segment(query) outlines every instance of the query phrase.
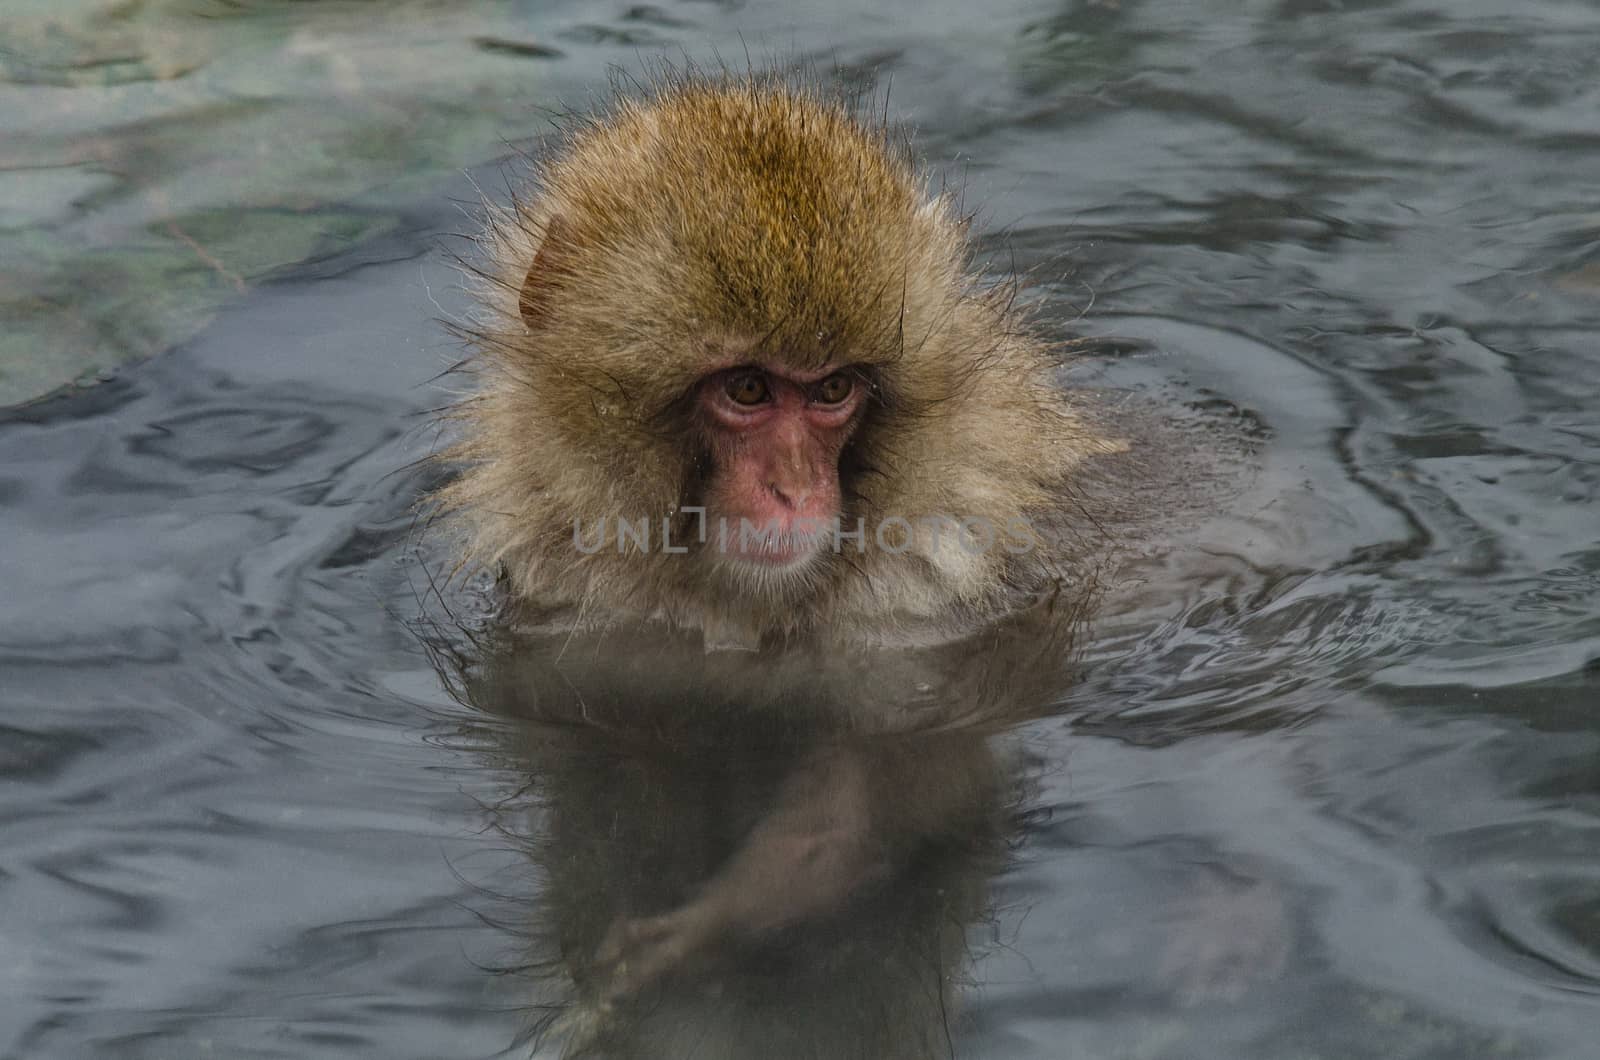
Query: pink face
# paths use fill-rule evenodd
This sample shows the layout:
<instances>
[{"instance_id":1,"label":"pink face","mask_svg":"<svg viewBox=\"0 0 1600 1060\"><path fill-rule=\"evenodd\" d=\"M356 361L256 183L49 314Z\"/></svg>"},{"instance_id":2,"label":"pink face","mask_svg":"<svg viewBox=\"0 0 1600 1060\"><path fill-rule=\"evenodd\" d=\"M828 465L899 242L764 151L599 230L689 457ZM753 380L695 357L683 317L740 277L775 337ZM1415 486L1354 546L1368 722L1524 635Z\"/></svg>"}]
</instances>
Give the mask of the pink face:
<instances>
[{"instance_id":1,"label":"pink face","mask_svg":"<svg viewBox=\"0 0 1600 1060\"><path fill-rule=\"evenodd\" d=\"M706 497L712 546L743 560L779 566L802 563L830 541L841 504L839 458L857 425L866 392L865 382L851 371L831 367L807 375L752 365L714 373L701 381L695 398L712 450L714 474ZM726 526L726 534L719 539L717 527Z\"/></svg>"}]
</instances>

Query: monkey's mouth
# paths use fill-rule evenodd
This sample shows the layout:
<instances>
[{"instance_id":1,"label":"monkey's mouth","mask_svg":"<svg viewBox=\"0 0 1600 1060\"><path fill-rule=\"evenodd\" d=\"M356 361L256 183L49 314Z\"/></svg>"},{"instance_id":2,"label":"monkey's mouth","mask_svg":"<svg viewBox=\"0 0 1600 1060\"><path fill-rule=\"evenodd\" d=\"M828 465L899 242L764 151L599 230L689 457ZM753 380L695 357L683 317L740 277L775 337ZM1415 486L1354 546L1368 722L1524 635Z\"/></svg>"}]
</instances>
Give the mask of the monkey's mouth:
<instances>
[{"instance_id":1,"label":"monkey's mouth","mask_svg":"<svg viewBox=\"0 0 1600 1060\"><path fill-rule=\"evenodd\" d=\"M729 535L724 548L718 549L727 557L765 567L781 568L799 565L817 555L833 539L823 521L801 519L786 528L779 528L772 525L756 528L744 525L739 533Z\"/></svg>"}]
</instances>

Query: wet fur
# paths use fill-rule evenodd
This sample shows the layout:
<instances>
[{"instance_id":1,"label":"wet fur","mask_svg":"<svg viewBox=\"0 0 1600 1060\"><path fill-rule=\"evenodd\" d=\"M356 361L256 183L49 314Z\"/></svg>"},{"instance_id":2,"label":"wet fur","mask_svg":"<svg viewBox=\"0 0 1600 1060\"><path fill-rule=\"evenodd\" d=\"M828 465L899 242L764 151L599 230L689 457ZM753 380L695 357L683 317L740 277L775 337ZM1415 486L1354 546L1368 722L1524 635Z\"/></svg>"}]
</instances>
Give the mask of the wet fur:
<instances>
[{"instance_id":1,"label":"wet fur","mask_svg":"<svg viewBox=\"0 0 1600 1060\"><path fill-rule=\"evenodd\" d=\"M492 209L481 242L487 263L477 268L482 312L469 330L479 388L455 409L462 440L441 456L462 471L435 499L457 529L468 562L501 566L514 598L540 609L563 608L584 628L628 618L657 619L746 645L800 636L863 644L961 628L1005 612L1048 586L1075 558L1051 543L1019 557L997 548L976 556L921 535L901 554L878 547L871 528L888 516L982 516L999 528L1018 518L1042 526L1059 510L1070 475L1086 456L1115 448L1096 438L1052 379L1055 358L1030 330L1008 284L988 282L972 268L966 225L947 196L933 195L903 142L836 94L773 75L712 76L668 70L651 85L568 127L537 170L531 192ZM709 456L695 439L687 394L710 371L755 360L808 370L836 360L861 366L872 395L863 424L840 463L846 527L867 520L866 550L826 551L796 571L777 572L656 549L662 517L698 503ZM650 518L653 550L617 552L616 519ZM574 545L575 519L590 537L605 518L604 548L584 555ZM693 518L678 516L673 540L691 540Z\"/></svg>"}]
</instances>

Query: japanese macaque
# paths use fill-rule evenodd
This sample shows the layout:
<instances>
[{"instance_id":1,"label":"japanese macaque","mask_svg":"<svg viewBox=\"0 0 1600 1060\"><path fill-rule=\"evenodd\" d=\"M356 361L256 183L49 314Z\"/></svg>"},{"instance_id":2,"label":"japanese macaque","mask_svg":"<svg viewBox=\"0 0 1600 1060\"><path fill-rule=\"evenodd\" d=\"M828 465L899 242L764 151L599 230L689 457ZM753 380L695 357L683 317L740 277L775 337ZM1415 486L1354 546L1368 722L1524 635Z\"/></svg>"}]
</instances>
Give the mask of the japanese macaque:
<instances>
[{"instance_id":1,"label":"japanese macaque","mask_svg":"<svg viewBox=\"0 0 1600 1060\"><path fill-rule=\"evenodd\" d=\"M1094 426L1093 410L1058 383L1055 351L1032 331L1009 286L973 270L966 223L886 130L822 91L759 75L719 80L676 74L570 129L541 167L537 191L491 213L481 315L468 329L482 386L457 407L461 440L444 455L462 470L437 498L462 529L465 559L501 570L520 621L491 628L492 650L462 668L461 699L497 723L503 762L534 801L523 846L540 877L531 963L550 973L567 1057L944 1057L969 924L984 914L987 877L1003 860L1015 774L996 750L995 734L1053 709L1072 680L1071 637L1092 599L1103 515L1113 512L1103 458L1126 449Z\"/></svg>"},{"instance_id":2,"label":"japanese macaque","mask_svg":"<svg viewBox=\"0 0 1600 1060\"><path fill-rule=\"evenodd\" d=\"M640 619L703 632L708 645L756 647L801 639L868 645L942 636L972 628L1081 576L1079 549L1058 531L1066 488L1087 457L1119 448L1098 436L1055 381L1050 347L1031 333L1009 285L989 283L971 267L966 225L948 196L936 195L890 132L824 92L761 75L717 79L671 73L650 90L572 128L541 168L536 192L494 212L485 237L484 312L470 329L482 389L458 406L463 437L445 456L464 470L440 495L441 507L460 516L467 559L502 568L513 598L541 616L567 611L570 629Z\"/></svg>"}]
</instances>

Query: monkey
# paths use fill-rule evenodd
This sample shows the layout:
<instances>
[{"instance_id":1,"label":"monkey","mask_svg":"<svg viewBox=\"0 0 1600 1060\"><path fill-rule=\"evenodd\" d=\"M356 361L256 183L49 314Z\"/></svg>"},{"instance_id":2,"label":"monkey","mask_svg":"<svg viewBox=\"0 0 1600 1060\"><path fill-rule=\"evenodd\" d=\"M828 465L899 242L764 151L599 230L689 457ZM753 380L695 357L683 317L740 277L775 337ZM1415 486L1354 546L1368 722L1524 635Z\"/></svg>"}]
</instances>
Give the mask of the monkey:
<instances>
[{"instance_id":1,"label":"monkey","mask_svg":"<svg viewBox=\"0 0 1600 1060\"><path fill-rule=\"evenodd\" d=\"M553 947L576 992L569 1056L751 1055L789 987L813 1001L788 1055L941 1056L948 987L1004 830L994 823L1006 772L992 760L988 737L1052 709L1071 680L1071 632L1093 605L1115 490L1103 484L1131 450L1087 399L1060 384L1061 344L1047 341L1011 281L977 269L969 218L933 183L895 132L841 96L770 73L711 76L672 70L561 131L529 190L488 209L478 315L462 328L480 384L451 410L460 437L440 455L459 472L433 498L459 529L460 561L499 571L510 612L541 637L501 654L466 698L487 714L531 720L521 757L557 831L529 853L544 868ZM899 964L910 972L858 997L830 968ZM790 979L757 975L777 938L813 946ZM900 1045L883 1043L855 1002L889 1018ZM546 749L571 740L596 751L573 759ZM971 853L928 869L929 851ZM612 844L619 827L638 831L638 843ZM766 732L752 752L735 733ZM726 1047L705 1047L712 1027Z\"/></svg>"},{"instance_id":2,"label":"monkey","mask_svg":"<svg viewBox=\"0 0 1600 1060\"><path fill-rule=\"evenodd\" d=\"M543 635L489 653L460 698L487 716L516 721L503 744L540 800L544 833L526 851L544 878L537 904L549 949L535 961L565 983L565 1056L749 1055L761 1044L784 1055L934 1056L946 1053L952 987L1003 843L1006 775L988 740L1059 692L1089 577L1062 591L1075 557L1044 531L1076 466L1116 447L1097 436L1053 378L1056 359L1005 286L974 270L967 220L918 168L906 144L843 97L769 73L714 77L674 70L565 131L538 169L536 189L488 212L479 316L465 329L481 384L452 411L462 436L442 457L460 472L435 498L461 529L462 561L500 569L512 609Z\"/></svg>"},{"instance_id":3,"label":"monkey","mask_svg":"<svg viewBox=\"0 0 1600 1060\"><path fill-rule=\"evenodd\" d=\"M488 211L479 315L465 329L480 387L452 408L460 436L441 456L461 472L434 498L460 529L462 562L500 569L511 600L527 616L565 616L571 629L638 620L701 632L709 649L807 642L866 646L951 637L1015 610L1066 583L1085 592L1084 539L1068 513L1074 477L1093 457L1127 448L1098 430L1053 376L1058 351L1039 336L1012 283L994 282L974 267L969 227L948 190L935 193L903 140L842 96L774 74L669 70L639 93L624 93L593 117L570 125L538 169L536 190Z\"/></svg>"}]
</instances>

